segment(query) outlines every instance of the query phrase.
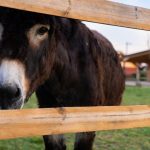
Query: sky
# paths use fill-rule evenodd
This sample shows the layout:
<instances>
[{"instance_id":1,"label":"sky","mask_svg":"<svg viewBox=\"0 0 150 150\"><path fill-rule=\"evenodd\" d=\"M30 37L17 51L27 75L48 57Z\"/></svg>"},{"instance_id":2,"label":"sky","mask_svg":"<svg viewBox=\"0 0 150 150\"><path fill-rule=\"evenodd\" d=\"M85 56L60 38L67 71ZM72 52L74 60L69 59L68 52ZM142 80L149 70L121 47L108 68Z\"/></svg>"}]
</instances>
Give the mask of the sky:
<instances>
[{"instance_id":1,"label":"sky","mask_svg":"<svg viewBox=\"0 0 150 150\"><path fill-rule=\"evenodd\" d=\"M113 26L98 24L97 23L83 22L91 29L97 30L99 32L109 39L112 43L116 50L124 52L125 54L129 54L150 49L150 31L146 31L133 29L126 28ZM113 1L130 5L138 6L150 9L150 0L110 0ZM126 43L128 43L128 48L126 47Z\"/></svg>"}]
</instances>

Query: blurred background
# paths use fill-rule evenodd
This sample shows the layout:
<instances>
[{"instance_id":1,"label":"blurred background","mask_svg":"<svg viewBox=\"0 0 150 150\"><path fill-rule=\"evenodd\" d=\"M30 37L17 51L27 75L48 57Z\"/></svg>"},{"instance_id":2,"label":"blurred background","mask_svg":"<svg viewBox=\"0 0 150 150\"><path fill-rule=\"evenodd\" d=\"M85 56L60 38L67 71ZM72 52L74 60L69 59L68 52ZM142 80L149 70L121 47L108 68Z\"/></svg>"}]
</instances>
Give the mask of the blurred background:
<instances>
[{"instance_id":1,"label":"blurred background","mask_svg":"<svg viewBox=\"0 0 150 150\"><path fill-rule=\"evenodd\" d=\"M132 29L120 27L105 25L94 23L88 22L84 22L90 29L95 30L102 34L110 40L120 56L122 62L122 66L124 70L126 77L126 83L127 85L150 86L150 31L147 31ZM117 2L125 4L137 6L146 8L150 9L150 1L136 0L110 0Z\"/></svg>"}]
</instances>

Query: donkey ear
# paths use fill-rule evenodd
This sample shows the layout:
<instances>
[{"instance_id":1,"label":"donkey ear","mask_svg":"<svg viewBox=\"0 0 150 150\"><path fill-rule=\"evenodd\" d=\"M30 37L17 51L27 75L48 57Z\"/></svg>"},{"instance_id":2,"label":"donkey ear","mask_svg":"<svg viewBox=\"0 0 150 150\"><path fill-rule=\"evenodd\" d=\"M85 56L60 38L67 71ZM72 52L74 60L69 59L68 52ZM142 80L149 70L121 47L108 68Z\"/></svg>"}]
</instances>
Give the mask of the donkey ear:
<instances>
[{"instance_id":1,"label":"donkey ear","mask_svg":"<svg viewBox=\"0 0 150 150\"><path fill-rule=\"evenodd\" d=\"M9 12L8 8L0 7L0 21L1 21L5 14Z\"/></svg>"},{"instance_id":2,"label":"donkey ear","mask_svg":"<svg viewBox=\"0 0 150 150\"><path fill-rule=\"evenodd\" d=\"M0 21L7 16L7 15L12 13L13 12L17 10L15 9L5 7L1 7L0 5Z\"/></svg>"},{"instance_id":3,"label":"donkey ear","mask_svg":"<svg viewBox=\"0 0 150 150\"><path fill-rule=\"evenodd\" d=\"M12 9L9 8L0 6L0 17L9 13L15 9L10 8Z\"/></svg>"}]
</instances>

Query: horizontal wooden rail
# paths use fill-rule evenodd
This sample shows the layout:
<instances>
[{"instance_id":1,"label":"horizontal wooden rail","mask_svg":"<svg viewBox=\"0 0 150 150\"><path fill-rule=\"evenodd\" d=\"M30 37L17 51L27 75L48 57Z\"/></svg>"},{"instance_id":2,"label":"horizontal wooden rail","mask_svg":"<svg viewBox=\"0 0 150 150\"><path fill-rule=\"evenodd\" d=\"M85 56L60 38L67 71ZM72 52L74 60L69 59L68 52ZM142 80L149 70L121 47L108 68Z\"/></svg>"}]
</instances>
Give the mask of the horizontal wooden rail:
<instances>
[{"instance_id":1,"label":"horizontal wooden rail","mask_svg":"<svg viewBox=\"0 0 150 150\"><path fill-rule=\"evenodd\" d=\"M2 6L14 8L31 11L36 12L37 12L59 16L67 17L72 18L89 21L95 22L112 25L120 26L139 29L148 30L150 30L150 10L144 8L132 6L127 5L109 1L105 0L0 0L0 6Z\"/></svg>"},{"instance_id":2,"label":"horizontal wooden rail","mask_svg":"<svg viewBox=\"0 0 150 150\"><path fill-rule=\"evenodd\" d=\"M0 111L0 139L5 139L23 137L39 135L55 134L70 133L78 132L93 131L107 130L118 129L132 128L143 127L150 127L150 106L111 106L107 107L94 107L66 108L44 109L40 109L18 110L14 110Z\"/></svg>"}]
</instances>

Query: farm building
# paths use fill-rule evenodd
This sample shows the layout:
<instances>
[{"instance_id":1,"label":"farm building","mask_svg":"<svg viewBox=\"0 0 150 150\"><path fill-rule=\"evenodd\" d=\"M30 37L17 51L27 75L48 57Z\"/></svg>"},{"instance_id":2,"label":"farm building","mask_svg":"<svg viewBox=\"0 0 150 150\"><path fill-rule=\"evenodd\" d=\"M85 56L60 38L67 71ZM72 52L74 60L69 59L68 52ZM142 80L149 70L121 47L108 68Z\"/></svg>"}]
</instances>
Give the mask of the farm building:
<instances>
[{"instance_id":1,"label":"farm building","mask_svg":"<svg viewBox=\"0 0 150 150\"><path fill-rule=\"evenodd\" d=\"M144 51L128 55L125 56L124 59L125 62L129 62L135 64L136 64L137 67L138 65L137 69L140 69L139 65L143 63L147 64L147 73L146 77L147 75L147 80L150 81L150 50L145 50L147 51ZM139 72L138 70L137 73Z\"/></svg>"}]
</instances>

